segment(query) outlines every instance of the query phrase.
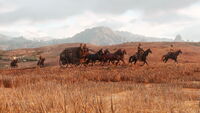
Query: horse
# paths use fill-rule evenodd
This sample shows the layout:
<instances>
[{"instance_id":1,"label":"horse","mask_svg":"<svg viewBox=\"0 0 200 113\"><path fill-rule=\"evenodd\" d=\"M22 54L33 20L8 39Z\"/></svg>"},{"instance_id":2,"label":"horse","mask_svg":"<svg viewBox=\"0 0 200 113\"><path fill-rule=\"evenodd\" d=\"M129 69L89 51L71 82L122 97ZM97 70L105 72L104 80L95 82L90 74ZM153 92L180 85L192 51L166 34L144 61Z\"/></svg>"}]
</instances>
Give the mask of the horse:
<instances>
[{"instance_id":1,"label":"horse","mask_svg":"<svg viewBox=\"0 0 200 113\"><path fill-rule=\"evenodd\" d=\"M103 59L104 63L109 62L110 63L111 61L113 65L115 62L116 61L117 61L116 64L117 66L121 60L125 65L124 56L126 54L126 50L119 49L114 53L108 53L103 55Z\"/></svg>"},{"instance_id":2,"label":"horse","mask_svg":"<svg viewBox=\"0 0 200 113\"><path fill-rule=\"evenodd\" d=\"M96 63L96 61L101 61L101 56L103 55L103 51L101 48L97 53L93 54L89 54L86 58L87 59L86 64L89 64L91 61L93 66L95 64L93 63Z\"/></svg>"},{"instance_id":3,"label":"horse","mask_svg":"<svg viewBox=\"0 0 200 113\"><path fill-rule=\"evenodd\" d=\"M165 63L167 63L168 60L171 59L175 61L177 63L178 63L177 59L180 54L182 54L182 51L180 50L178 50L174 52L169 52L166 54L162 56L162 61Z\"/></svg>"},{"instance_id":4,"label":"horse","mask_svg":"<svg viewBox=\"0 0 200 113\"><path fill-rule=\"evenodd\" d=\"M107 59L108 54L111 54L109 50L107 48L105 51L104 49L102 56L101 54L100 59L101 65L105 64L108 60L107 61L108 57Z\"/></svg>"},{"instance_id":5,"label":"horse","mask_svg":"<svg viewBox=\"0 0 200 113\"><path fill-rule=\"evenodd\" d=\"M46 58L40 57L37 63L38 66L40 67L44 67L44 63L45 59Z\"/></svg>"},{"instance_id":6,"label":"horse","mask_svg":"<svg viewBox=\"0 0 200 113\"><path fill-rule=\"evenodd\" d=\"M116 64L117 66L121 60L123 63L124 65L125 63L124 58L125 54L127 54L126 50L122 50L120 49L114 53L115 57L112 57L115 59L111 59L112 62L117 61Z\"/></svg>"},{"instance_id":7,"label":"horse","mask_svg":"<svg viewBox=\"0 0 200 113\"><path fill-rule=\"evenodd\" d=\"M144 64L142 66L146 64L148 65L147 58L150 53L152 54L152 53L151 49L147 49L147 50L143 52L144 53L140 55L136 54L130 57L129 59L129 63L131 63L131 65L134 61L134 66L136 64L138 60L144 62Z\"/></svg>"},{"instance_id":8,"label":"horse","mask_svg":"<svg viewBox=\"0 0 200 113\"><path fill-rule=\"evenodd\" d=\"M10 66L11 68L15 68L19 66L18 65L17 62L18 64L18 59L15 59L11 61Z\"/></svg>"}]
</instances>

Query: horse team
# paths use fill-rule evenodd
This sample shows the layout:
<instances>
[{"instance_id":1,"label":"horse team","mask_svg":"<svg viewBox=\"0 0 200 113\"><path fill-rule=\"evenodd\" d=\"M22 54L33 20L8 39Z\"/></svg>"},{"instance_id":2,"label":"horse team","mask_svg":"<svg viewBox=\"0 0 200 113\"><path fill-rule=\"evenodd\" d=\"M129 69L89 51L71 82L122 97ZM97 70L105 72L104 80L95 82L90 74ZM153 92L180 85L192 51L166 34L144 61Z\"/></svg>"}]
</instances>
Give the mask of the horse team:
<instances>
[{"instance_id":1,"label":"horse team","mask_svg":"<svg viewBox=\"0 0 200 113\"><path fill-rule=\"evenodd\" d=\"M104 49L101 49L95 53L91 54L90 52L89 54L89 50L86 46L85 44L84 49L85 47L84 51L81 44L79 48L76 50L79 51L72 54L72 50L67 50L63 51L64 52L60 54L60 61L61 66L65 65L67 66L71 64L75 64L80 65L80 64L87 65L91 63L93 65L97 62L98 62L102 65L108 64L112 64L119 65L121 61L124 65L125 63L125 56L127 53L125 49L118 49L116 52L112 53L107 49L103 50ZM139 61L143 62L143 65L147 64L148 66L147 58L149 54L152 54L152 50L151 49L143 50L143 48L141 48L141 44L138 45L138 50L134 55L129 57L129 63L132 64L134 63L135 64ZM177 59L179 54L183 53L182 52L181 50L176 51L172 51L172 49L170 49L170 52L169 52L162 57L162 61L166 63L169 59L171 59L178 63ZM74 58L73 54L78 54L78 63L73 63L73 58ZM68 54L67 52L68 51Z\"/></svg>"},{"instance_id":2,"label":"horse team","mask_svg":"<svg viewBox=\"0 0 200 113\"><path fill-rule=\"evenodd\" d=\"M88 51L94 51L87 48L86 43L83 47L81 43L80 47L70 48L65 49L60 55L59 62L60 66L78 65L82 64L85 65L85 66L90 64L93 65L98 62L102 65L106 65L110 64L119 65L121 61L124 65L125 63L125 56L127 53L125 49L118 49L116 52L112 53L107 49L103 50L104 49L101 49L95 53L91 53ZM148 65L147 59L148 55L153 53L151 49L143 50L145 49L141 48L141 44L138 45L138 50L134 55L130 56L128 62L131 64L135 64L139 61L144 63L143 64L142 66L146 64ZM170 48L170 52L162 56L162 61L166 63L169 59L171 59L178 63L177 59L178 57L182 52L181 50L175 51L171 49ZM41 56L40 56L38 61L37 64L39 67L43 67L44 66L45 58ZM11 61L10 66L13 67L17 67L18 59L15 58Z\"/></svg>"}]
</instances>

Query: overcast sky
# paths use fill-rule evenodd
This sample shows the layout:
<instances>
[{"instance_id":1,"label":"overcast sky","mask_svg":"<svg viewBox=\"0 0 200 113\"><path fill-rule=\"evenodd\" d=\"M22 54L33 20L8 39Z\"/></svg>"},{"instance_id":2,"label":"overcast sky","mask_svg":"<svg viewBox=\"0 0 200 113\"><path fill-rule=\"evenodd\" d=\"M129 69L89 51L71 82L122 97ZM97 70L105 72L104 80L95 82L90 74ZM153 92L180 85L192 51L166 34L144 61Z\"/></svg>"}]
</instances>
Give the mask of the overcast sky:
<instances>
[{"instance_id":1,"label":"overcast sky","mask_svg":"<svg viewBox=\"0 0 200 113\"><path fill-rule=\"evenodd\" d=\"M46 39L46 37L61 38L70 37L77 33L84 30L84 29L99 26L104 26L109 27L115 30L127 31L131 32L135 34L139 34L148 36L161 37L165 37L174 38L177 34L181 34L185 40L191 40L200 41L200 0L0 0L0 34L15 36L24 36L28 38L37 38Z\"/></svg>"}]
</instances>

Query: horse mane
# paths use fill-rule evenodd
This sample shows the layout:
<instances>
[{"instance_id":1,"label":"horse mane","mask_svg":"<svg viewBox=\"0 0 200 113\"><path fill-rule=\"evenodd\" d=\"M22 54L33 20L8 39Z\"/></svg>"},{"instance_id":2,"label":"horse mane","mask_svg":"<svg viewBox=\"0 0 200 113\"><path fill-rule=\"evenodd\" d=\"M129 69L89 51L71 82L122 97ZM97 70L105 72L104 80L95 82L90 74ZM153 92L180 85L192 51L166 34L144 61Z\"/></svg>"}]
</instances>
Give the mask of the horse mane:
<instances>
[{"instance_id":1,"label":"horse mane","mask_svg":"<svg viewBox=\"0 0 200 113\"><path fill-rule=\"evenodd\" d=\"M110 52L107 48L104 52L104 54L110 54Z\"/></svg>"},{"instance_id":2,"label":"horse mane","mask_svg":"<svg viewBox=\"0 0 200 113\"><path fill-rule=\"evenodd\" d=\"M113 54L121 54L123 52L121 51L123 50L119 49Z\"/></svg>"}]
</instances>

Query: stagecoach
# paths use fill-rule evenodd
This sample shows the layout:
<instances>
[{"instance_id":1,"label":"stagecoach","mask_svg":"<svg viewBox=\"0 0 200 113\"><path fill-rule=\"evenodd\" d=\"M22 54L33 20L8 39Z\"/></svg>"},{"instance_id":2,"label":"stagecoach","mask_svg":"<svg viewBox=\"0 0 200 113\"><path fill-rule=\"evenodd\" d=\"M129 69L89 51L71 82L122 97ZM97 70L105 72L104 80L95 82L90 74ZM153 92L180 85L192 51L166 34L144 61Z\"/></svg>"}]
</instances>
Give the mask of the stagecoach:
<instances>
[{"instance_id":1,"label":"stagecoach","mask_svg":"<svg viewBox=\"0 0 200 113\"><path fill-rule=\"evenodd\" d=\"M60 53L60 57L59 62L60 66L63 66L71 64L79 65L80 64L83 62L84 62L84 58L82 52L81 54L81 50L80 47L72 47L70 48L66 48Z\"/></svg>"}]
</instances>

